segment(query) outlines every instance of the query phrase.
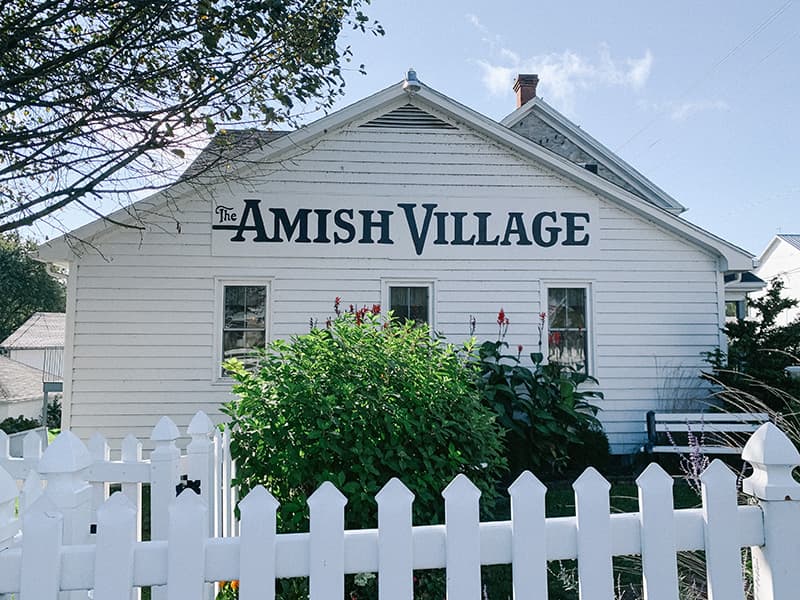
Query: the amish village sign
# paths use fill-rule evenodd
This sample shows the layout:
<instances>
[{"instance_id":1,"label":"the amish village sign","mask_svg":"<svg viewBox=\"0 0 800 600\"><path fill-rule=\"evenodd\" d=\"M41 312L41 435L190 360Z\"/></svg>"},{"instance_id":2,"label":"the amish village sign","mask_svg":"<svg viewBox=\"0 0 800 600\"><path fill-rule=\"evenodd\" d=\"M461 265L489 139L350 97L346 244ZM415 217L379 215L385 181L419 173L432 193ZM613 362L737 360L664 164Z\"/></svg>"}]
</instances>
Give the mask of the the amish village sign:
<instances>
[{"instance_id":1,"label":"the amish village sign","mask_svg":"<svg viewBox=\"0 0 800 600\"><path fill-rule=\"evenodd\" d=\"M479 202L469 199L453 199L445 201L398 202L377 207L354 201L340 206L313 206L309 203L293 207L274 199L245 198L214 203L212 218L212 244L215 255L245 255L286 256L288 246L297 256L339 256L453 258L528 258L572 256L579 252L583 254L596 244L597 206L591 199L575 198L556 206L537 206L535 202Z\"/></svg>"}]
</instances>

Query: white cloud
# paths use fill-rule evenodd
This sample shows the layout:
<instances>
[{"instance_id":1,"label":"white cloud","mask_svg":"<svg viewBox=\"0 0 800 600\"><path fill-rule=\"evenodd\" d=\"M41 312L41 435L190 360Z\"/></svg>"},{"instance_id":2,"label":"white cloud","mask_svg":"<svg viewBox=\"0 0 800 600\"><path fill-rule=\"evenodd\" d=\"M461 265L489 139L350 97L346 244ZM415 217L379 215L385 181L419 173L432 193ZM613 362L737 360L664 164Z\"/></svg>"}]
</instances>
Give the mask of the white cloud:
<instances>
[{"instance_id":1,"label":"white cloud","mask_svg":"<svg viewBox=\"0 0 800 600\"><path fill-rule=\"evenodd\" d=\"M699 112L710 111L726 111L731 108L725 101L719 100L708 100L704 101L693 101L677 103L672 106L669 112L670 118L676 121L682 121Z\"/></svg>"},{"instance_id":2,"label":"white cloud","mask_svg":"<svg viewBox=\"0 0 800 600\"><path fill-rule=\"evenodd\" d=\"M681 122L698 113L712 111L726 111L730 110L730 105L726 102L722 100L693 100L691 101L672 101L657 103L653 103L639 102L639 107L644 110L658 113L668 116L672 121Z\"/></svg>"},{"instance_id":3,"label":"white cloud","mask_svg":"<svg viewBox=\"0 0 800 600\"><path fill-rule=\"evenodd\" d=\"M537 73L540 79L538 93L566 112L573 112L578 92L604 86L622 87L637 90L643 89L649 78L654 59L649 49L640 57L613 58L607 44L602 44L596 58L583 56L567 49L563 52L537 55L523 59L514 51L501 45L490 44L490 49L496 60L482 59L476 61L482 72L482 80L489 93L496 95L510 94L514 76L519 73ZM485 29L475 17L473 23L485 34Z\"/></svg>"}]
</instances>

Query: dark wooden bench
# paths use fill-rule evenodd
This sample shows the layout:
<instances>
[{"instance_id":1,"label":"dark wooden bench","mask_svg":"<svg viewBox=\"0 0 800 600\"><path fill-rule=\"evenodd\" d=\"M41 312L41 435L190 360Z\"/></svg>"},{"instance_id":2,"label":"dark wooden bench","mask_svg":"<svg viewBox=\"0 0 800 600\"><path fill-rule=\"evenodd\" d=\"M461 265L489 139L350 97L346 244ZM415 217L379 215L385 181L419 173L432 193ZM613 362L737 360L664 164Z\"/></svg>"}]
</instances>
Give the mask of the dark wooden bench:
<instances>
[{"instance_id":1,"label":"dark wooden bench","mask_svg":"<svg viewBox=\"0 0 800 600\"><path fill-rule=\"evenodd\" d=\"M770 420L767 413L712 413L664 412L648 411L647 416L648 443L646 448L649 453L691 453L696 449L687 441L690 434L699 442L702 438L701 450L705 454L741 454L743 446L750 434Z\"/></svg>"}]
</instances>

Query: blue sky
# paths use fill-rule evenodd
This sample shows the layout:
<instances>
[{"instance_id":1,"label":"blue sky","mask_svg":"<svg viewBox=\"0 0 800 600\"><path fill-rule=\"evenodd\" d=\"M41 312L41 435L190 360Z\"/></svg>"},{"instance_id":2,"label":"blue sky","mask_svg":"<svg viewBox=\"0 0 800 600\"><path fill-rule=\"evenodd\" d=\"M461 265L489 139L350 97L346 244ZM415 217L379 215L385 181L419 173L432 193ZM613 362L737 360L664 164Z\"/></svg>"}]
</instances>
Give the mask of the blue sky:
<instances>
[{"instance_id":1,"label":"blue sky","mask_svg":"<svg viewBox=\"0 0 800 600\"><path fill-rule=\"evenodd\" d=\"M356 63L365 63L368 75L349 74L343 106L401 80L408 66L414 66L421 81L476 110L498 120L516 108L512 85L516 72L540 74L539 95L643 173L689 209L683 217L758 255L776 232L800 234L800 2L788 0L749 2L738 0L647 2L600 1L592 2L437 2L376 0L369 8L369 15L379 20L387 31L383 38L349 33L342 40L352 46Z\"/></svg>"},{"instance_id":2,"label":"blue sky","mask_svg":"<svg viewBox=\"0 0 800 600\"><path fill-rule=\"evenodd\" d=\"M775 233L800 233L800 57L800 0L627 2L620 1L526 2L468 0L460 2L374 0L367 12L385 27L385 37L346 32L340 41L354 50L354 66L364 62L368 75L348 71L346 93L336 107L347 105L401 80L409 66L414 66L421 81L497 121L515 109L512 81L518 72L540 75L539 95L690 209L682 216L758 256ZM89 215L69 210L63 223L71 228L91 220ZM38 237L55 233L41 229L31 232Z\"/></svg>"}]
</instances>

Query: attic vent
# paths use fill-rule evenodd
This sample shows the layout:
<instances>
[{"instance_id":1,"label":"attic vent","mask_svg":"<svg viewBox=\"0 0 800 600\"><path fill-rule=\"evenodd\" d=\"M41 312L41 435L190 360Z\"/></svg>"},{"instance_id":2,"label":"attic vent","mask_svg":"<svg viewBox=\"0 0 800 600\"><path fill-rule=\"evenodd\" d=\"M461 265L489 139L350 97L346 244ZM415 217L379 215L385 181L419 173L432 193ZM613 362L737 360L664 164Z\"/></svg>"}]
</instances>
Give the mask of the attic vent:
<instances>
[{"instance_id":1,"label":"attic vent","mask_svg":"<svg viewBox=\"0 0 800 600\"><path fill-rule=\"evenodd\" d=\"M451 130L457 128L450 124L426 112L411 104L407 104L389 112L360 126L364 128L389 128L412 129L446 129Z\"/></svg>"}]
</instances>

